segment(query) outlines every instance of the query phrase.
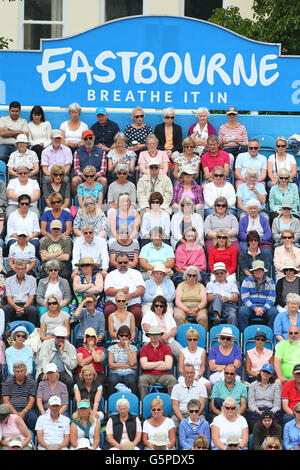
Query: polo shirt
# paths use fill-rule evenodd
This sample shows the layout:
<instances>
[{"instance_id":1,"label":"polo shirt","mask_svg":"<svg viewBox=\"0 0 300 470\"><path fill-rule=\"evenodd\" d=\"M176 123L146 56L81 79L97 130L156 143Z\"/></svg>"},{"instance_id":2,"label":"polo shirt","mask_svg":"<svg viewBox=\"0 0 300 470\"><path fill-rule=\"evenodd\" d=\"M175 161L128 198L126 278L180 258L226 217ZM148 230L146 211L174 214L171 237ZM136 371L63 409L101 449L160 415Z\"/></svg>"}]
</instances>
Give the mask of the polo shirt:
<instances>
[{"instance_id":1,"label":"polo shirt","mask_svg":"<svg viewBox=\"0 0 300 470\"><path fill-rule=\"evenodd\" d=\"M175 258L174 252L171 246L163 242L162 243L160 248L158 249L154 246L153 241L142 247L139 258L143 258L147 260L148 263L154 266L155 265L160 263L164 263L170 258Z\"/></svg>"},{"instance_id":2,"label":"polo shirt","mask_svg":"<svg viewBox=\"0 0 300 470\"><path fill-rule=\"evenodd\" d=\"M288 399L288 405L290 409L294 410L295 405L299 402L300 402L300 388L298 389L296 388L294 380L290 380L292 381L287 382L283 385L282 394L281 393L282 399Z\"/></svg>"},{"instance_id":3,"label":"polo shirt","mask_svg":"<svg viewBox=\"0 0 300 470\"><path fill-rule=\"evenodd\" d=\"M165 361L166 356L172 356L172 352L169 346L160 342L158 347L154 348L151 342L150 343L142 347L140 351L140 359L146 356L149 362ZM170 369L164 371L160 370L151 369L143 372L150 375L161 375L170 374Z\"/></svg>"},{"instance_id":4,"label":"polo shirt","mask_svg":"<svg viewBox=\"0 0 300 470\"><path fill-rule=\"evenodd\" d=\"M240 399L244 397L247 401L247 389L245 384L241 382L235 380L235 383L231 390L228 389L226 384L224 379L224 381L217 382L213 387L212 393L211 395L211 399L220 398L224 400L229 396L235 399L238 405L240 406Z\"/></svg>"},{"instance_id":5,"label":"polo shirt","mask_svg":"<svg viewBox=\"0 0 300 470\"><path fill-rule=\"evenodd\" d=\"M185 380L175 385L172 390L171 395L171 399L179 401L179 408L180 412L184 413L188 413L187 406L188 402L192 399L200 400L200 397L207 398L207 391L205 386L198 381L194 381L191 387L187 387Z\"/></svg>"},{"instance_id":6,"label":"polo shirt","mask_svg":"<svg viewBox=\"0 0 300 470\"><path fill-rule=\"evenodd\" d=\"M141 272L131 268L127 268L129 269L124 273L122 273L117 269L111 272L105 277L104 288L105 292L108 288L112 287L115 289L122 288L128 285L129 289L129 293L135 292L138 286L146 287L141 273ZM135 297L127 301L127 305L130 306L141 302L141 297ZM115 302L115 298L110 296L106 295L106 301L110 301Z\"/></svg>"},{"instance_id":7,"label":"polo shirt","mask_svg":"<svg viewBox=\"0 0 300 470\"><path fill-rule=\"evenodd\" d=\"M244 178L247 168L257 168L261 174L261 169L267 169L267 158L263 155L258 153L257 157L252 157L249 152L245 152L247 153L242 153L237 156L235 164L235 168L241 169L241 174Z\"/></svg>"},{"instance_id":8,"label":"polo shirt","mask_svg":"<svg viewBox=\"0 0 300 470\"><path fill-rule=\"evenodd\" d=\"M23 118L19 116L18 120L14 120L8 115L6 116L2 116L0 119L0 128L5 127L6 127L12 130L22 130L24 134L24 132L29 132L29 129L27 121ZM0 135L0 144L15 145L16 141L16 137L1 137Z\"/></svg>"},{"instance_id":9,"label":"polo shirt","mask_svg":"<svg viewBox=\"0 0 300 470\"><path fill-rule=\"evenodd\" d=\"M283 340L278 343L275 350L275 358L281 359L280 368L281 366L282 375L287 378L293 377L293 369L295 365L300 363L300 341L295 345L290 344L289 340Z\"/></svg>"},{"instance_id":10,"label":"polo shirt","mask_svg":"<svg viewBox=\"0 0 300 470\"><path fill-rule=\"evenodd\" d=\"M118 124L108 119L105 125L103 126L100 125L99 122L94 123L91 127L91 129L94 133L95 137L95 145L102 144L110 148L112 145L114 141L114 137L120 129L119 128Z\"/></svg>"},{"instance_id":11,"label":"polo shirt","mask_svg":"<svg viewBox=\"0 0 300 470\"><path fill-rule=\"evenodd\" d=\"M226 152L222 150L218 150L218 151L217 155L212 155L208 152L204 153L201 158L202 167L205 168L207 167L210 173L217 166L224 168L225 163L226 164L230 165L230 160L228 152Z\"/></svg>"},{"instance_id":12,"label":"polo shirt","mask_svg":"<svg viewBox=\"0 0 300 470\"><path fill-rule=\"evenodd\" d=\"M15 303L26 303L30 295L36 295L36 291L37 287L36 283L36 279L32 276L25 274L23 281L20 284L17 279L17 275L12 275L14 276L9 277L5 280L6 296L11 296Z\"/></svg>"},{"instance_id":13,"label":"polo shirt","mask_svg":"<svg viewBox=\"0 0 300 470\"><path fill-rule=\"evenodd\" d=\"M206 287L206 292L214 295L219 294L222 296L226 296L230 299L233 293L237 293L238 295L239 291L238 288L235 282L229 281L226 278L223 283L220 283L215 280L208 283Z\"/></svg>"},{"instance_id":14,"label":"polo shirt","mask_svg":"<svg viewBox=\"0 0 300 470\"><path fill-rule=\"evenodd\" d=\"M41 158L41 166L46 166L49 171L50 171L53 165L58 164L62 165L64 167L69 164L71 165L73 161L72 150L71 152L70 148L62 144L61 144L57 151L53 150L53 145L48 146L42 151Z\"/></svg>"},{"instance_id":15,"label":"polo shirt","mask_svg":"<svg viewBox=\"0 0 300 470\"><path fill-rule=\"evenodd\" d=\"M92 257L95 263L100 264L101 269L107 270L109 266L109 257L108 252L107 243L105 239L101 237L95 236L91 243L87 243L84 236L76 238L73 246L72 261L73 269L75 269L75 264L80 262L83 257Z\"/></svg>"},{"instance_id":16,"label":"polo shirt","mask_svg":"<svg viewBox=\"0 0 300 470\"><path fill-rule=\"evenodd\" d=\"M2 397L6 396L9 397L10 402L16 410L20 410L25 408L28 403L30 396L35 397L37 390L37 385L36 381L31 378L27 376L25 377L24 381L21 385L17 384L15 377L10 377L3 382L2 389Z\"/></svg>"},{"instance_id":17,"label":"polo shirt","mask_svg":"<svg viewBox=\"0 0 300 470\"><path fill-rule=\"evenodd\" d=\"M59 251L63 248L64 254L66 254L71 255L72 249L71 244L71 240L69 237L63 238L58 239L57 241L53 241L51 238L43 237L40 243L40 252L44 250L48 251L49 253L53 253ZM60 268L63 268L68 269L68 261L59 261L60 265Z\"/></svg>"},{"instance_id":18,"label":"polo shirt","mask_svg":"<svg viewBox=\"0 0 300 470\"><path fill-rule=\"evenodd\" d=\"M45 413L45 414L38 417L35 428L36 431L43 431L43 439L47 445L60 445L63 441L66 435L70 435L70 419L65 416L60 414L57 420L53 421L51 417L50 412Z\"/></svg>"}]
</instances>

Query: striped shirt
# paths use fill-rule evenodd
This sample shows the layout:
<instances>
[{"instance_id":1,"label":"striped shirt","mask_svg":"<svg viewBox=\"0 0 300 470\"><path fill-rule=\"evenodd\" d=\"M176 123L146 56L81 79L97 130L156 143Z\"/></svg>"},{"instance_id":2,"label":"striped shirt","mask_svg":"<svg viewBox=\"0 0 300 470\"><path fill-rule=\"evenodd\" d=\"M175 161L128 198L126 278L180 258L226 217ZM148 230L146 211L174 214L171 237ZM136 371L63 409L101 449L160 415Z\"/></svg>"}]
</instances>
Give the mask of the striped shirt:
<instances>
[{"instance_id":1,"label":"striped shirt","mask_svg":"<svg viewBox=\"0 0 300 470\"><path fill-rule=\"evenodd\" d=\"M248 143L248 136L247 131L245 126L241 124L234 128L229 127L227 124L224 124L220 126L218 134L218 138L220 142L226 141L224 145L223 143L223 148L235 147L239 145L247 145ZM239 144L233 142L233 139L238 139L239 143Z\"/></svg>"},{"instance_id":2,"label":"striped shirt","mask_svg":"<svg viewBox=\"0 0 300 470\"><path fill-rule=\"evenodd\" d=\"M259 284L255 279L253 275L245 279L242 284L241 289L241 293L242 305L247 307L253 310L257 307L262 307L265 312L270 308L274 306L276 297L276 289L274 281L270 278L266 276L264 277L263 282Z\"/></svg>"},{"instance_id":3,"label":"striped shirt","mask_svg":"<svg viewBox=\"0 0 300 470\"><path fill-rule=\"evenodd\" d=\"M44 410L48 410L48 402L50 397L56 395L54 396L59 396L61 399L62 405L68 405L69 400L68 391L66 385L60 381L57 382L53 390L51 389L48 381L44 380L39 383L39 385L37 391L37 398L41 398L42 399L42 403Z\"/></svg>"},{"instance_id":4,"label":"striped shirt","mask_svg":"<svg viewBox=\"0 0 300 470\"><path fill-rule=\"evenodd\" d=\"M9 397L10 402L14 408L18 411L24 409L28 403L30 397L36 397L37 385L36 381L27 376L26 376L23 383L20 385L16 383L15 377L10 377L3 383L2 388L2 397L6 396Z\"/></svg>"}]
</instances>

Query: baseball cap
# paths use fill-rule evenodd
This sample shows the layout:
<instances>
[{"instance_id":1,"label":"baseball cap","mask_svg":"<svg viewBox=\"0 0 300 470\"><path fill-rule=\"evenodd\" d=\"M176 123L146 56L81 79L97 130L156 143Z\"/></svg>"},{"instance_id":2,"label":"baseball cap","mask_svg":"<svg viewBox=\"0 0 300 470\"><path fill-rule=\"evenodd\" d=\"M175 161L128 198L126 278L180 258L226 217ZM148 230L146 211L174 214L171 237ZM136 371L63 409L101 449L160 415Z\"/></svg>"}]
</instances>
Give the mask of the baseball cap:
<instances>
[{"instance_id":1,"label":"baseball cap","mask_svg":"<svg viewBox=\"0 0 300 470\"><path fill-rule=\"evenodd\" d=\"M53 131L52 129L51 136L51 137L56 138L60 137L61 139L63 136L62 131L59 129L54 129Z\"/></svg>"},{"instance_id":2,"label":"baseball cap","mask_svg":"<svg viewBox=\"0 0 300 470\"><path fill-rule=\"evenodd\" d=\"M238 114L237 108L234 106L229 106L226 112L226 114Z\"/></svg>"},{"instance_id":3,"label":"baseball cap","mask_svg":"<svg viewBox=\"0 0 300 470\"><path fill-rule=\"evenodd\" d=\"M228 436L227 440L227 444L230 445L230 444L237 445L239 444L239 438L235 435L232 435Z\"/></svg>"},{"instance_id":4,"label":"baseball cap","mask_svg":"<svg viewBox=\"0 0 300 470\"><path fill-rule=\"evenodd\" d=\"M155 158L150 158L148 164L149 168L151 166L160 166L161 163L159 159Z\"/></svg>"},{"instance_id":5,"label":"baseball cap","mask_svg":"<svg viewBox=\"0 0 300 470\"><path fill-rule=\"evenodd\" d=\"M79 402L77 407L78 409L83 408L88 408L90 407L90 403L86 401L82 401L80 402Z\"/></svg>"},{"instance_id":6,"label":"baseball cap","mask_svg":"<svg viewBox=\"0 0 300 470\"><path fill-rule=\"evenodd\" d=\"M85 130L84 132L83 130L82 137L83 138L85 138L87 136L94 136L94 134L92 130Z\"/></svg>"},{"instance_id":7,"label":"baseball cap","mask_svg":"<svg viewBox=\"0 0 300 470\"><path fill-rule=\"evenodd\" d=\"M24 229L23 230L21 229L17 231L17 236L23 235L28 236L28 232Z\"/></svg>"},{"instance_id":8,"label":"baseball cap","mask_svg":"<svg viewBox=\"0 0 300 470\"><path fill-rule=\"evenodd\" d=\"M62 229L62 222L60 220L57 219L53 220L50 224L50 229L53 228L58 228Z\"/></svg>"},{"instance_id":9,"label":"baseball cap","mask_svg":"<svg viewBox=\"0 0 300 470\"><path fill-rule=\"evenodd\" d=\"M266 339L266 333L263 331L259 329L258 329L255 334L254 338L260 337L264 337L262 338Z\"/></svg>"},{"instance_id":10,"label":"baseball cap","mask_svg":"<svg viewBox=\"0 0 300 470\"><path fill-rule=\"evenodd\" d=\"M61 405L61 401L60 397L56 396L51 396L48 401L48 405Z\"/></svg>"},{"instance_id":11,"label":"baseball cap","mask_svg":"<svg viewBox=\"0 0 300 470\"><path fill-rule=\"evenodd\" d=\"M58 368L57 370L57 367L55 363L49 363L45 369L45 373L52 372L57 372Z\"/></svg>"},{"instance_id":12,"label":"baseball cap","mask_svg":"<svg viewBox=\"0 0 300 470\"><path fill-rule=\"evenodd\" d=\"M106 115L107 113L106 109L103 107L98 107L96 110L96 115L101 114Z\"/></svg>"},{"instance_id":13,"label":"baseball cap","mask_svg":"<svg viewBox=\"0 0 300 470\"><path fill-rule=\"evenodd\" d=\"M271 364L267 363L265 364L261 367L262 372L263 371L266 371L270 373L271 374L273 374L274 370L273 366Z\"/></svg>"},{"instance_id":14,"label":"baseball cap","mask_svg":"<svg viewBox=\"0 0 300 470\"><path fill-rule=\"evenodd\" d=\"M300 364L296 364L293 369L293 373L296 372L300 372Z\"/></svg>"}]
</instances>

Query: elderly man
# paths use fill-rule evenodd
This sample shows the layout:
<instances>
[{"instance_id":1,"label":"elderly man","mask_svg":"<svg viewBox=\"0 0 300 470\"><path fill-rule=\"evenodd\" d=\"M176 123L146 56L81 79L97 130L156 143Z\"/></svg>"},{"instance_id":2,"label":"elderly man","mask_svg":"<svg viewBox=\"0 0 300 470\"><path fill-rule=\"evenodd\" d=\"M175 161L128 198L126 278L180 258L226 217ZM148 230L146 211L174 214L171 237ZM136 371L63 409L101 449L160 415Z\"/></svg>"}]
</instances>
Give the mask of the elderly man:
<instances>
[{"instance_id":1,"label":"elderly man","mask_svg":"<svg viewBox=\"0 0 300 470\"><path fill-rule=\"evenodd\" d=\"M54 395L49 398L48 405L50 411L40 416L37 421L35 429L37 434L38 450L68 450L70 434L70 419L62 414L60 413L61 403L60 397Z\"/></svg>"},{"instance_id":2,"label":"elderly man","mask_svg":"<svg viewBox=\"0 0 300 470\"><path fill-rule=\"evenodd\" d=\"M20 117L21 110L21 106L19 102L14 101L9 104L9 115L0 117L0 159L6 163L8 162L9 156L12 152L17 150L16 141L16 137L20 134L24 134L28 137L29 133L29 129L27 121L23 118Z\"/></svg>"},{"instance_id":3,"label":"elderly man","mask_svg":"<svg viewBox=\"0 0 300 470\"><path fill-rule=\"evenodd\" d=\"M297 325L291 325L288 329L288 339L280 341L277 345L275 351L274 366L278 379L276 381L281 388L283 387L285 383L293 379L293 370L294 366L300 364L300 331Z\"/></svg>"},{"instance_id":4,"label":"elderly man","mask_svg":"<svg viewBox=\"0 0 300 470\"><path fill-rule=\"evenodd\" d=\"M150 210L149 204L149 200L150 196L153 192L159 192L163 197L163 203L160 207L165 210L170 214L172 214L171 204L173 197L173 187L171 179L167 175L159 174L160 165L160 161L155 158L151 158L149 162L149 166L150 174L144 175L138 180L137 187L137 199L141 213L141 217L146 210Z\"/></svg>"},{"instance_id":5,"label":"elderly man","mask_svg":"<svg viewBox=\"0 0 300 470\"><path fill-rule=\"evenodd\" d=\"M72 242L70 237L63 237L61 231L62 233L62 224L60 220L54 219L50 225L50 229L51 233L46 236L42 238L40 245L40 255L42 262L41 269L42 271L40 277L46 277L47 274L44 268L47 261L55 259L59 262L60 265L59 276L69 280L71 275L69 267L69 262L72 251Z\"/></svg>"},{"instance_id":6,"label":"elderly man","mask_svg":"<svg viewBox=\"0 0 300 470\"><path fill-rule=\"evenodd\" d=\"M144 280L146 280L153 276L151 274L156 264L163 264L166 269L168 275L172 277L173 273L172 268L174 267L175 257L174 251L170 245L162 241L163 237L163 231L162 227L154 227L151 231L151 235L152 241L143 246L140 253L139 258L139 262L142 272Z\"/></svg>"},{"instance_id":7,"label":"elderly man","mask_svg":"<svg viewBox=\"0 0 300 470\"><path fill-rule=\"evenodd\" d=\"M282 390L282 408L284 413L283 418L283 422L284 424L294 419L294 410L295 406L300 400L300 362L293 367L293 380L290 380L284 383Z\"/></svg>"},{"instance_id":8,"label":"elderly man","mask_svg":"<svg viewBox=\"0 0 300 470\"><path fill-rule=\"evenodd\" d=\"M239 310L238 317L238 322L240 330L243 332L248 325L249 319L262 318L266 321L268 326L273 329L274 320L279 311L275 308L276 293L276 289L274 281L266 275L267 271L264 265L264 261L257 260L252 263L252 268L250 269L251 275L244 280L241 287L241 291L242 305Z\"/></svg>"},{"instance_id":9,"label":"elderly man","mask_svg":"<svg viewBox=\"0 0 300 470\"><path fill-rule=\"evenodd\" d=\"M237 284L232 281L228 281L226 277L228 272L223 262L219 262L214 264L213 272L215 279L207 283L206 288L207 298L209 305L208 310L210 314L214 316L214 323L215 325L220 323L221 319L224 319L226 324L231 324L238 327L237 315L239 296L239 292Z\"/></svg>"},{"instance_id":10,"label":"elderly man","mask_svg":"<svg viewBox=\"0 0 300 470\"><path fill-rule=\"evenodd\" d=\"M97 122L92 125L91 128L95 136L95 144L105 152L108 152L113 145L115 136L120 130L118 124L108 119L108 113L104 107L100 107L96 109L96 114Z\"/></svg>"},{"instance_id":11,"label":"elderly man","mask_svg":"<svg viewBox=\"0 0 300 470\"><path fill-rule=\"evenodd\" d=\"M183 369L183 376L184 380L175 385L172 390L171 397L174 416L172 418L177 427L179 426L180 422L189 416L189 411L187 407L188 402L192 399L199 400L200 403L199 416L203 414L205 408L207 397L207 390L204 384L195 381L195 372L194 365L186 363Z\"/></svg>"},{"instance_id":12,"label":"elderly man","mask_svg":"<svg viewBox=\"0 0 300 470\"><path fill-rule=\"evenodd\" d=\"M22 361L18 361L14 363L13 370L13 376L8 377L2 385L2 393L3 403L9 405L12 413L21 417L32 432L33 430L34 432L37 416L34 408L37 389L37 382L27 375L27 371L26 364Z\"/></svg>"},{"instance_id":13,"label":"elderly man","mask_svg":"<svg viewBox=\"0 0 300 470\"><path fill-rule=\"evenodd\" d=\"M240 184L248 182L245 175L247 168L257 168L259 175L257 181L259 184L265 181L267 174L267 159L263 154L259 154L260 144L257 139L254 138L248 141L248 152L239 154L236 159L235 165L235 169L236 189Z\"/></svg>"},{"instance_id":14,"label":"elderly man","mask_svg":"<svg viewBox=\"0 0 300 470\"><path fill-rule=\"evenodd\" d=\"M141 402L149 392L149 387L156 384L162 385L167 388L169 395L171 395L172 390L177 381L175 377L170 373L173 363L172 351L169 346L161 342L160 338L163 334L160 328L156 326L150 326L147 335L150 339L150 341L147 345L142 347L140 351L140 365L143 372L139 377L138 386L140 398Z\"/></svg>"},{"instance_id":15,"label":"elderly man","mask_svg":"<svg viewBox=\"0 0 300 470\"><path fill-rule=\"evenodd\" d=\"M59 373L59 380L67 385L69 396L73 397L73 386L74 384L72 372L77 365L76 348L68 341L67 336L68 333L66 328L62 326L58 326L53 330L54 338L44 341L38 354L37 361L37 366L36 377L39 382L42 380L46 380L46 370L49 363L55 363Z\"/></svg>"},{"instance_id":16,"label":"elderly man","mask_svg":"<svg viewBox=\"0 0 300 470\"><path fill-rule=\"evenodd\" d=\"M117 307L115 303L115 297L118 292L123 292L126 294L127 302L127 310L131 312L135 317L136 325L140 327L142 318L141 297L144 294L145 286L143 278L140 272L132 268L128 268L129 260L128 256L123 253L116 255L117 269L109 273L108 274L105 279L104 288L106 296L106 300L104 308L104 314L107 322L107 318L109 314L117 310Z\"/></svg>"},{"instance_id":17,"label":"elderly man","mask_svg":"<svg viewBox=\"0 0 300 470\"><path fill-rule=\"evenodd\" d=\"M75 265L81 262L83 258L88 257L93 258L95 264L99 264L102 271L103 278L107 277L106 276L109 265L109 258L107 244L105 239L101 237L95 236L95 230L93 224L85 224L82 228L83 237L77 237L75 241L73 246L72 261L72 265L74 270L72 274L72 279L76 273L77 275L79 270L75 269Z\"/></svg>"},{"instance_id":18,"label":"elderly man","mask_svg":"<svg viewBox=\"0 0 300 470\"><path fill-rule=\"evenodd\" d=\"M95 136L93 130L87 130L82 133L82 139L85 144L75 151L74 158L74 171L75 175L72 180L72 192L74 197L77 192L77 186L86 180L88 180L88 176L85 176L84 171L85 167L89 166L93 166L96 170L96 175L97 181L103 185L104 193L106 193L107 185L107 180L105 176L107 169L107 158L105 153L102 149L95 145Z\"/></svg>"},{"instance_id":19,"label":"elderly man","mask_svg":"<svg viewBox=\"0 0 300 470\"><path fill-rule=\"evenodd\" d=\"M52 144L47 147L42 151L41 158L41 166L43 174L43 180L46 185L50 180L50 172L53 165L58 164L63 166L65 170L66 175L69 174L73 160L72 152L69 147L62 144L63 134L61 130L56 129L51 132L51 138ZM68 176L64 177L68 182Z\"/></svg>"},{"instance_id":20,"label":"elderly man","mask_svg":"<svg viewBox=\"0 0 300 470\"><path fill-rule=\"evenodd\" d=\"M26 274L27 267L27 263L25 259L20 259L15 262L15 274L6 279L5 284L7 304L3 307L5 314L6 323L16 320L26 320L38 326L38 314L37 309L34 304L37 287L36 279L32 276Z\"/></svg>"}]
</instances>

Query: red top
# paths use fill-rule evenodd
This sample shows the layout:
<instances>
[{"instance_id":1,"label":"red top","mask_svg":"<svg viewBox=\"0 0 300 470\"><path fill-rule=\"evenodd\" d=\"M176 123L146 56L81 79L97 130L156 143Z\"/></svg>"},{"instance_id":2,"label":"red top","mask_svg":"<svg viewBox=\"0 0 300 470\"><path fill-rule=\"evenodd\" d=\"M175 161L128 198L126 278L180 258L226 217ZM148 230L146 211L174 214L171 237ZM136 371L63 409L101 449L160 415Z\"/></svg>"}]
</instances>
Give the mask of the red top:
<instances>
[{"instance_id":1,"label":"red top","mask_svg":"<svg viewBox=\"0 0 300 470\"><path fill-rule=\"evenodd\" d=\"M83 346L79 348L78 347L77 354L81 353L83 355L83 359L84 359L91 356L91 353L87 350L85 346ZM96 372L100 372L102 373L104 372L103 367L103 363L96 363L94 360L90 362L94 367ZM101 350L100 351L104 352L104 349L101 347L96 346L95 349L97 351ZM83 367L78 366L76 370L76 373L80 373L82 368Z\"/></svg>"},{"instance_id":2,"label":"red top","mask_svg":"<svg viewBox=\"0 0 300 470\"><path fill-rule=\"evenodd\" d=\"M300 402L300 389L298 390L296 389L294 380L292 380L287 382L283 385L282 394L282 399L288 399L288 405L291 410L294 410L295 405Z\"/></svg>"},{"instance_id":3,"label":"red top","mask_svg":"<svg viewBox=\"0 0 300 470\"><path fill-rule=\"evenodd\" d=\"M209 152L204 153L201 158L202 168L204 168L208 167L209 172L211 173L213 169L217 166L224 168L225 163L226 164L230 165L230 160L229 155L226 151L218 150L218 152L216 156L212 156Z\"/></svg>"},{"instance_id":4,"label":"red top","mask_svg":"<svg viewBox=\"0 0 300 470\"><path fill-rule=\"evenodd\" d=\"M219 262L223 262L229 274L231 274L235 273L237 266L237 254L235 248L231 246L230 246L222 250L220 250L215 247L211 248L209 251L208 256L209 268L210 272L213 272L213 268L215 263Z\"/></svg>"},{"instance_id":5,"label":"red top","mask_svg":"<svg viewBox=\"0 0 300 470\"><path fill-rule=\"evenodd\" d=\"M154 348L151 343L150 341L147 345L142 347L140 351L140 359L143 357L147 357L149 362L165 361L165 357L167 356L171 356L172 358L172 352L169 346L160 342L158 347ZM150 375L162 375L169 374L171 370L159 370L152 369L143 372Z\"/></svg>"}]
</instances>

